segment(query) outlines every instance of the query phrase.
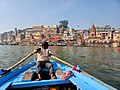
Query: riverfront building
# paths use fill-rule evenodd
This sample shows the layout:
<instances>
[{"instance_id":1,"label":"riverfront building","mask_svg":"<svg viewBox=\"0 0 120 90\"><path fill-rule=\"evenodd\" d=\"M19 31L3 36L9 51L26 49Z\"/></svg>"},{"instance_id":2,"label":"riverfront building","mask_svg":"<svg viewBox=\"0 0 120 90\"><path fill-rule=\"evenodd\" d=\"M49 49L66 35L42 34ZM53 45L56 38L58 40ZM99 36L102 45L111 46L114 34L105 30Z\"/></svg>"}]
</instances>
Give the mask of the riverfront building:
<instances>
[{"instance_id":1,"label":"riverfront building","mask_svg":"<svg viewBox=\"0 0 120 90\"><path fill-rule=\"evenodd\" d=\"M97 26L96 29L96 35L97 37L101 37L101 39L107 39L105 40L110 39L112 39L112 28L108 25L104 25L106 26Z\"/></svg>"},{"instance_id":2,"label":"riverfront building","mask_svg":"<svg viewBox=\"0 0 120 90\"><path fill-rule=\"evenodd\" d=\"M40 25L35 25L31 28L26 28L26 32L25 39L26 41L30 41L30 42L38 44L36 43L41 42L43 42L41 41L50 39L51 36L56 36L57 34L57 25L46 26Z\"/></svg>"},{"instance_id":3,"label":"riverfront building","mask_svg":"<svg viewBox=\"0 0 120 90\"><path fill-rule=\"evenodd\" d=\"M117 44L119 42L120 44L120 29L118 29L114 32L113 33L113 39Z\"/></svg>"},{"instance_id":4,"label":"riverfront building","mask_svg":"<svg viewBox=\"0 0 120 90\"><path fill-rule=\"evenodd\" d=\"M102 26L95 26L93 23L90 29L79 30L75 30L71 27L64 28L60 28L59 25L51 25L47 26L43 25L34 25L30 28L28 28L21 30L17 30L17 28L16 27L14 31L11 31L4 33L0 35L0 43L3 44L13 44L13 42L20 44L27 45L33 45L37 44L37 45L41 44L41 42L45 40L49 41L49 43L53 45L57 45L57 43L62 44L67 44L72 45L76 44L81 45L83 43L85 44L83 45L93 44L97 44L101 43L104 44L108 42L109 43L111 42L109 41L116 42L120 42L120 29L115 29L108 25Z\"/></svg>"}]
</instances>

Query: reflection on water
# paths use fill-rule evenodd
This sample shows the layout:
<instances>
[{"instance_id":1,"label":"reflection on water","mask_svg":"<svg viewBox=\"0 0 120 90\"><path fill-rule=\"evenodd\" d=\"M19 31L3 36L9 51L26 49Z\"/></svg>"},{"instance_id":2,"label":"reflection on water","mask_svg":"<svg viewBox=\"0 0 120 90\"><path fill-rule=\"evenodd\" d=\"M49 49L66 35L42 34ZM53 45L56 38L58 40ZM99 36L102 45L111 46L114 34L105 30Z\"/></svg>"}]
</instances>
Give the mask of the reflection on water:
<instances>
[{"instance_id":1,"label":"reflection on water","mask_svg":"<svg viewBox=\"0 0 120 90\"><path fill-rule=\"evenodd\" d=\"M76 65L80 65L82 69L96 77L103 81L104 81L113 86L119 89L120 89L120 77L119 79L120 73L120 52L118 52L117 48L112 48L94 47L59 47L51 46L50 48L55 55L63 60L64 60L70 63L71 64ZM7 68L13 65L27 55L35 48L37 48L37 46L7 46L3 45L5 46L0 46L0 68ZM19 66L24 65L30 61L32 61L35 55L33 55L23 63Z\"/></svg>"}]
</instances>

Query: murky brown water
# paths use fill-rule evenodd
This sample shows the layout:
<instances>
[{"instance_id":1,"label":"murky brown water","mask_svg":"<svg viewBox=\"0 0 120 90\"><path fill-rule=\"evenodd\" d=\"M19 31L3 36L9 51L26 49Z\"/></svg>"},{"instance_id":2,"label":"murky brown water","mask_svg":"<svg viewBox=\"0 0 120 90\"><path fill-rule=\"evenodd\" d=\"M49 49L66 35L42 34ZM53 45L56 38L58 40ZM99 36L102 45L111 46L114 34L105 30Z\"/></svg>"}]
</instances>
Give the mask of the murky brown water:
<instances>
[{"instance_id":1,"label":"murky brown water","mask_svg":"<svg viewBox=\"0 0 120 90\"><path fill-rule=\"evenodd\" d=\"M57 57L70 63L71 64L76 65L80 65L83 70L89 73L103 81L119 89L120 89L120 52L118 52L117 48L112 48L106 47L108 48L100 47L69 47L63 46L65 47L57 46L51 46L50 49L55 53ZM37 46L11 46L1 45L0 48L0 68L7 68L13 65L23 58L31 52L32 52L34 48L37 48ZM20 65L20 66L24 65L29 62L32 61L35 55L32 56Z\"/></svg>"}]
</instances>

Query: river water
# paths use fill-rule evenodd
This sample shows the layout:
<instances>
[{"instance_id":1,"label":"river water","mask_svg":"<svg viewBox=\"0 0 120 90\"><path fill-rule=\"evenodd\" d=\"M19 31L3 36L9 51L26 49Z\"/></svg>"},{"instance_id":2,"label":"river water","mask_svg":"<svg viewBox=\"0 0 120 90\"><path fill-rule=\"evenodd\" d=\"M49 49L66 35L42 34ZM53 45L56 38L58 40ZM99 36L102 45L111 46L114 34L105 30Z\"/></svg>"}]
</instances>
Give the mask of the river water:
<instances>
[{"instance_id":1,"label":"river water","mask_svg":"<svg viewBox=\"0 0 120 90\"><path fill-rule=\"evenodd\" d=\"M120 52L118 52L118 48L104 47L78 47L56 46L50 46L50 48L55 55L61 59L66 61L73 65L80 65L81 69L89 73L99 79L111 85L116 88L120 89ZM4 45L0 45L0 68L8 68L16 63L27 55L32 52L34 48L38 48L38 46L14 46ZM27 63L33 60L33 59L35 55L32 56L20 65L19 66L25 65Z\"/></svg>"}]
</instances>

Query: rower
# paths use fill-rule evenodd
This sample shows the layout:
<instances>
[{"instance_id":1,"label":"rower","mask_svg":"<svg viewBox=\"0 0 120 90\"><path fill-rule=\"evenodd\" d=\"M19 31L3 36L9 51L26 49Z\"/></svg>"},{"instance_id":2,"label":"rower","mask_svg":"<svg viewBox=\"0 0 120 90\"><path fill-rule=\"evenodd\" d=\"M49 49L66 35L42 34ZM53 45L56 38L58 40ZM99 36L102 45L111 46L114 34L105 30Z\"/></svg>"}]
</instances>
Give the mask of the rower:
<instances>
[{"instance_id":1,"label":"rower","mask_svg":"<svg viewBox=\"0 0 120 90\"><path fill-rule=\"evenodd\" d=\"M42 78L41 79L42 70L43 68L47 68L49 72L50 78L53 79L55 78L54 70L53 65L49 60L49 58L52 54L48 48L49 47L48 42L46 42L46 41L42 43L42 47L41 47L36 50L37 56L37 69L36 73L38 74L38 79L41 80Z\"/></svg>"}]
</instances>

